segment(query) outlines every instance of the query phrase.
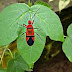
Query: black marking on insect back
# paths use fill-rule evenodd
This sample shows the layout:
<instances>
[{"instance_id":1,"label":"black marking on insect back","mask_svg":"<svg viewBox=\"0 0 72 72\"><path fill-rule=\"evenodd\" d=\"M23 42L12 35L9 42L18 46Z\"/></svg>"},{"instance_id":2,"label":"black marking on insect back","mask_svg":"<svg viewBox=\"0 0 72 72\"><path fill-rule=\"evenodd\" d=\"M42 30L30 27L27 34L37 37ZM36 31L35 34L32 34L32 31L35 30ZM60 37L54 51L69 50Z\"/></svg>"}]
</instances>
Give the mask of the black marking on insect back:
<instances>
[{"instance_id":1,"label":"black marking on insect back","mask_svg":"<svg viewBox=\"0 0 72 72\"><path fill-rule=\"evenodd\" d=\"M35 37L33 36L25 36L28 37Z\"/></svg>"},{"instance_id":2,"label":"black marking on insect back","mask_svg":"<svg viewBox=\"0 0 72 72\"><path fill-rule=\"evenodd\" d=\"M26 28L29 29L34 29L32 28Z\"/></svg>"},{"instance_id":3,"label":"black marking on insect back","mask_svg":"<svg viewBox=\"0 0 72 72\"><path fill-rule=\"evenodd\" d=\"M37 28L26 28L29 29L39 29Z\"/></svg>"},{"instance_id":4,"label":"black marking on insect back","mask_svg":"<svg viewBox=\"0 0 72 72\"><path fill-rule=\"evenodd\" d=\"M32 46L34 42L32 38L33 37L29 37L29 40L27 42L29 46Z\"/></svg>"}]
</instances>

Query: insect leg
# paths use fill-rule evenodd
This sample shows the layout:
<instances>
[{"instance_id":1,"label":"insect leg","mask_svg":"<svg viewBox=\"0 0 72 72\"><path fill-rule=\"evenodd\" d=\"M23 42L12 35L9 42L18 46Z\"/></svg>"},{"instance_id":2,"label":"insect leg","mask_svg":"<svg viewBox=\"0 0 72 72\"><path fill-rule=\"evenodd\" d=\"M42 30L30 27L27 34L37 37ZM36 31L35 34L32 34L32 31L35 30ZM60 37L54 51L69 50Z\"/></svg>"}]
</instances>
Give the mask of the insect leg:
<instances>
[{"instance_id":1,"label":"insect leg","mask_svg":"<svg viewBox=\"0 0 72 72\"><path fill-rule=\"evenodd\" d=\"M21 38L26 32L22 33L18 42L19 42Z\"/></svg>"},{"instance_id":2,"label":"insect leg","mask_svg":"<svg viewBox=\"0 0 72 72\"><path fill-rule=\"evenodd\" d=\"M16 23L21 26L26 27L28 25L24 24L23 25Z\"/></svg>"},{"instance_id":3,"label":"insect leg","mask_svg":"<svg viewBox=\"0 0 72 72\"><path fill-rule=\"evenodd\" d=\"M32 29L37 29L37 31L40 31L39 28L34 28Z\"/></svg>"},{"instance_id":4,"label":"insect leg","mask_svg":"<svg viewBox=\"0 0 72 72\"><path fill-rule=\"evenodd\" d=\"M20 35L22 36L27 32L25 32Z\"/></svg>"},{"instance_id":5,"label":"insect leg","mask_svg":"<svg viewBox=\"0 0 72 72\"><path fill-rule=\"evenodd\" d=\"M39 29L37 28L32 28L35 29Z\"/></svg>"},{"instance_id":6,"label":"insect leg","mask_svg":"<svg viewBox=\"0 0 72 72\"><path fill-rule=\"evenodd\" d=\"M27 27L27 25L25 24L23 24L23 27Z\"/></svg>"},{"instance_id":7,"label":"insect leg","mask_svg":"<svg viewBox=\"0 0 72 72\"><path fill-rule=\"evenodd\" d=\"M32 23L33 24L35 20L35 17Z\"/></svg>"},{"instance_id":8,"label":"insect leg","mask_svg":"<svg viewBox=\"0 0 72 72\"><path fill-rule=\"evenodd\" d=\"M33 25L34 21L34 19L32 23Z\"/></svg>"},{"instance_id":9,"label":"insect leg","mask_svg":"<svg viewBox=\"0 0 72 72\"><path fill-rule=\"evenodd\" d=\"M39 34L35 32L38 36L42 42L43 43L44 43Z\"/></svg>"},{"instance_id":10,"label":"insect leg","mask_svg":"<svg viewBox=\"0 0 72 72\"><path fill-rule=\"evenodd\" d=\"M37 29L39 31L41 30L38 28L34 28L32 29Z\"/></svg>"}]
</instances>

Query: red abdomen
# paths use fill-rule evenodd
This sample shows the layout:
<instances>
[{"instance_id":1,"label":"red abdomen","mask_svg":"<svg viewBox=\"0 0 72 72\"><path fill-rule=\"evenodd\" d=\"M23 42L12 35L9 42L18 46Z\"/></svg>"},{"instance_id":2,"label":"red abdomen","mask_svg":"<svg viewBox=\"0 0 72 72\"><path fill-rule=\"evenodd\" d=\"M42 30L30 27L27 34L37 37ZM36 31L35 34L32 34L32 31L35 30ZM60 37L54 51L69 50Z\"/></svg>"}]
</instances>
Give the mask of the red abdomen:
<instances>
[{"instance_id":1,"label":"red abdomen","mask_svg":"<svg viewBox=\"0 0 72 72\"><path fill-rule=\"evenodd\" d=\"M33 45L35 40L34 29L32 25L28 25L26 31L26 41L29 46L32 46Z\"/></svg>"}]
</instances>

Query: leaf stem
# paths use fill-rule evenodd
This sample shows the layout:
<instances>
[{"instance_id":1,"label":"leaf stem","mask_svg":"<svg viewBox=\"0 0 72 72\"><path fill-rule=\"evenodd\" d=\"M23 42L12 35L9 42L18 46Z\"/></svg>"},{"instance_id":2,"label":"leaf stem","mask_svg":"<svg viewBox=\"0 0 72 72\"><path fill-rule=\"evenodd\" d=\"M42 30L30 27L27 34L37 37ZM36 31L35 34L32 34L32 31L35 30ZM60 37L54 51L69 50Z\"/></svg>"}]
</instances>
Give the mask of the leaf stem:
<instances>
[{"instance_id":1,"label":"leaf stem","mask_svg":"<svg viewBox=\"0 0 72 72\"><path fill-rule=\"evenodd\" d=\"M8 47L7 49L10 53L12 58L13 58L13 55L10 49Z\"/></svg>"},{"instance_id":2,"label":"leaf stem","mask_svg":"<svg viewBox=\"0 0 72 72\"><path fill-rule=\"evenodd\" d=\"M4 50L1 57L1 63L4 56L6 50L8 50L12 58L13 58L13 55L11 51L8 47L8 45L4 47Z\"/></svg>"},{"instance_id":3,"label":"leaf stem","mask_svg":"<svg viewBox=\"0 0 72 72\"><path fill-rule=\"evenodd\" d=\"M60 52L60 50L59 50L50 56L52 57L52 58L59 54Z\"/></svg>"},{"instance_id":4,"label":"leaf stem","mask_svg":"<svg viewBox=\"0 0 72 72\"><path fill-rule=\"evenodd\" d=\"M30 0L28 0L28 4L31 8L32 4Z\"/></svg>"},{"instance_id":5,"label":"leaf stem","mask_svg":"<svg viewBox=\"0 0 72 72\"><path fill-rule=\"evenodd\" d=\"M5 48L1 57L1 63L6 50L6 48Z\"/></svg>"}]
</instances>

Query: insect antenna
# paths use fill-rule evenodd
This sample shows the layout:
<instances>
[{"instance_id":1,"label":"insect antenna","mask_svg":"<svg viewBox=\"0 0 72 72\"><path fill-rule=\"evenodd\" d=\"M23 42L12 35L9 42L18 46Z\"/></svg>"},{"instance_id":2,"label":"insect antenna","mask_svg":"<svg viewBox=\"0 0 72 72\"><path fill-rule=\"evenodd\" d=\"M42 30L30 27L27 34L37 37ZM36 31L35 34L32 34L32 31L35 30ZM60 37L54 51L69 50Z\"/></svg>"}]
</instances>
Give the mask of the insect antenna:
<instances>
[{"instance_id":1,"label":"insect antenna","mask_svg":"<svg viewBox=\"0 0 72 72\"><path fill-rule=\"evenodd\" d=\"M37 13L40 8L35 12L35 13L31 19L32 21L33 18Z\"/></svg>"}]
</instances>

